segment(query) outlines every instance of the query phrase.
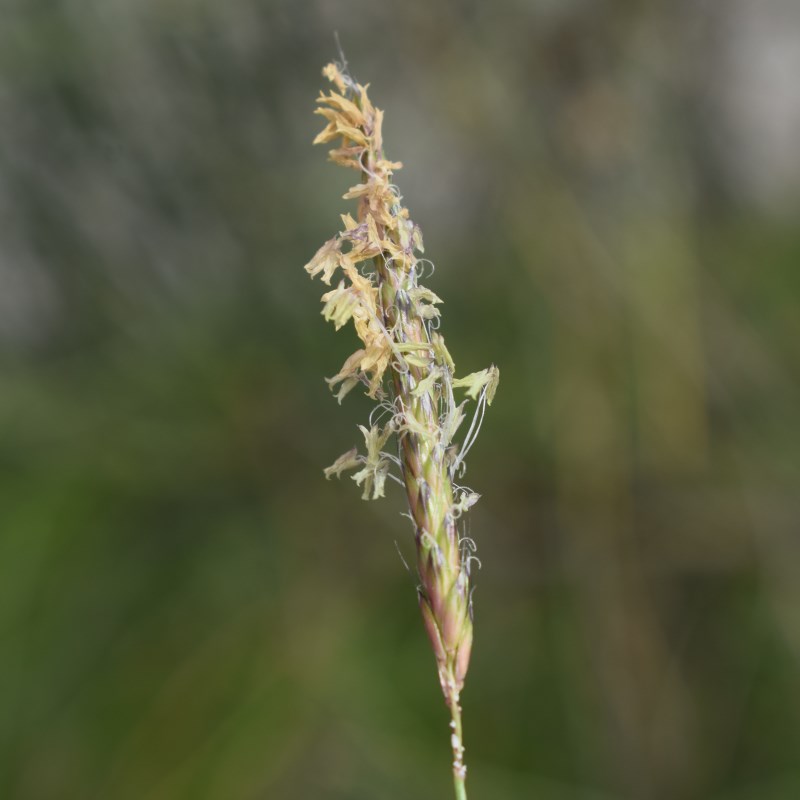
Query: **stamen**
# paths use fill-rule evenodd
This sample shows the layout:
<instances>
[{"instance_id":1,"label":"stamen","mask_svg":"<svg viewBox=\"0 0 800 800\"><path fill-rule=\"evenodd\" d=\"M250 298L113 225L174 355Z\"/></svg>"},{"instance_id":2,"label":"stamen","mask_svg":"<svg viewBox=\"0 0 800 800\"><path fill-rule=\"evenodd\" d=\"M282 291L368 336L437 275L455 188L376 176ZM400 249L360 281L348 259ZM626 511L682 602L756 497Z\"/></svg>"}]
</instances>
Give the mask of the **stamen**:
<instances>
[{"instance_id":1,"label":"stamen","mask_svg":"<svg viewBox=\"0 0 800 800\"><path fill-rule=\"evenodd\" d=\"M475 413L472 420L470 428L465 438L457 459L453 466L453 472L456 472L464 462L464 459L476 440L481 427L486 406L486 386L481 391L481 393Z\"/></svg>"}]
</instances>

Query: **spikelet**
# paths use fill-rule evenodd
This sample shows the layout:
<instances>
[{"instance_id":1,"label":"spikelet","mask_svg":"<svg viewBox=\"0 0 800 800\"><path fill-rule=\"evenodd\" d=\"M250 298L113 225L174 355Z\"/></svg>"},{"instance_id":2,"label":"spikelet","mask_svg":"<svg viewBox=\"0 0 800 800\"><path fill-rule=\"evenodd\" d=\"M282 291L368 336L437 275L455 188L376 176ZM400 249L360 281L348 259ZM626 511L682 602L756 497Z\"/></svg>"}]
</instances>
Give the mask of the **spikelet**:
<instances>
[{"instance_id":1,"label":"spikelet","mask_svg":"<svg viewBox=\"0 0 800 800\"><path fill-rule=\"evenodd\" d=\"M338 329L352 321L361 345L328 382L340 401L360 383L390 418L384 426L361 427L367 451L361 456L354 447L324 471L327 478L351 470L366 499L382 497L387 476L404 484L414 528L419 579L418 598L423 620L435 655L441 687L452 717L453 773L457 798L466 798L461 721L459 698L468 668L473 635L470 572L474 543L458 534L458 521L480 496L453 483L464 468L464 457L475 440L486 405L492 403L500 375L496 366L456 379L455 365L438 328L440 297L419 283L423 240L392 182L392 174L403 166L384 157L382 132L383 112L371 105L366 87L357 83L337 64L329 64L322 71L336 89L319 95L317 112L327 123L314 142L337 144L328 154L333 163L360 171L360 179L343 196L357 202L356 216L342 215L344 229L320 248L304 269L329 285L336 275L339 283L323 295L323 316ZM468 398L478 402L473 422L462 442L456 442L467 400L457 403L453 393L463 388ZM383 450L392 437L397 442L398 456ZM399 477L390 471L397 465Z\"/></svg>"}]
</instances>

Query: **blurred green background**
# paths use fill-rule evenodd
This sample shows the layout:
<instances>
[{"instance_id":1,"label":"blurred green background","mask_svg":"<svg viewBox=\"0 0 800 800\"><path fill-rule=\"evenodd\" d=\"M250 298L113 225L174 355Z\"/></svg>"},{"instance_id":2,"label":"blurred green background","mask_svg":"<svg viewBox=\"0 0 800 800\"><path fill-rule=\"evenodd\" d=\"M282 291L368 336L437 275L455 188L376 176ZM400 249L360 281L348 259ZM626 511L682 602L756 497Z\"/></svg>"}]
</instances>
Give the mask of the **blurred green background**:
<instances>
[{"instance_id":1,"label":"blurred green background","mask_svg":"<svg viewBox=\"0 0 800 800\"><path fill-rule=\"evenodd\" d=\"M352 205L339 197L354 180L310 143L321 122L311 114L337 29L354 73L386 112L386 153L407 165L396 177L438 270L428 284L445 299L442 331L463 374L497 362L504 378L471 457L467 482L484 496L470 522L483 564L475 595L476 642L464 703L470 798L551 800L781 800L800 797L800 427L800 277L800 7L792 0L749 2L431 1L107 0L103 2L7 0L0 16L0 797L21 800L439 799L451 796L447 718L409 577L396 551L414 552L399 492L383 503L362 503L355 485L324 481L321 469L356 442L370 402L354 393L338 408L324 383L355 346L352 331L335 333L319 316L320 292L301 268Z\"/></svg>"}]
</instances>

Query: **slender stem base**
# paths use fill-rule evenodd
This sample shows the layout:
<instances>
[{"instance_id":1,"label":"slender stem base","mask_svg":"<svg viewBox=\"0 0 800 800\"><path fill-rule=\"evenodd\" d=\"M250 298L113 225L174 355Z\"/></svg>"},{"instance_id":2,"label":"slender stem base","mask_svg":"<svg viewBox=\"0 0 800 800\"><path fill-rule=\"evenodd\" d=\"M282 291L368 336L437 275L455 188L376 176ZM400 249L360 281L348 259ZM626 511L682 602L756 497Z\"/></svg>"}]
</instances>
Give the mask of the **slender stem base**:
<instances>
[{"instance_id":1,"label":"slender stem base","mask_svg":"<svg viewBox=\"0 0 800 800\"><path fill-rule=\"evenodd\" d=\"M467 800L465 783L466 775L466 766L463 759L464 752L461 713L461 709L456 698L451 698L448 703L451 714L451 741L453 752L453 775L456 800Z\"/></svg>"}]
</instances>

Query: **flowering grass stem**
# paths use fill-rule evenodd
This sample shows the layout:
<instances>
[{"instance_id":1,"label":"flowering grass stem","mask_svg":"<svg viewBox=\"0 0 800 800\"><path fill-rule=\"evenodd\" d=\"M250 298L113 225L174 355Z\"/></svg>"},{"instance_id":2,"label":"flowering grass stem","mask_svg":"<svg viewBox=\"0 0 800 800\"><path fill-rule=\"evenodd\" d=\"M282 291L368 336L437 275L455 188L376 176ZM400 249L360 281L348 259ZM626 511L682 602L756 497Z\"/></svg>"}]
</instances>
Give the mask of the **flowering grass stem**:
<instances>
[{"instance_id":1,"label":"flowering grass stem","mask_svg":"<svg viewBox=\"0 0 800 800\"><path fill-rule=\"evenodd\" d=\"M306 266L306 271L330 286L334 274L342 276L337 286L322 296L324 317L338 329L352 321L362 346L346 360L339 373L327 380L340 402L358 384L378 403L367 427L359 426L364 438L364 453L352 448L324 471L327 478L351 470L365 500L383 497L387 476L405 486L416 546L419 608L435 655L441 688L451 716L454 784L457 800L466 800L464 751L460 698L469 663L473 634L470 571L475 542L459 533L458 521L480 496L466 488L453 485L456 474L463 474L465 455L474 443L487 405L492 403L500 374L496 366L456 379L454 361L438 331L441 299L420 283L423 246L420 228L413 223L391 176L402 165L384 158L382 135L383 112L372 105L365 87L354 81L343 63L326 65L323 73L337 89L319 97L317 112L328 121L314 143L339 142L329 155L336 164L357 170L361 179L343 197L357 201L357 215L342 215L344 230L324 244ZM478 405L467 434L459 444L457 437L468 399L457 405L453 389L462 389ZM397 441L397 455L384 450L392 437Z\"/></svg>"}]
</instances>

